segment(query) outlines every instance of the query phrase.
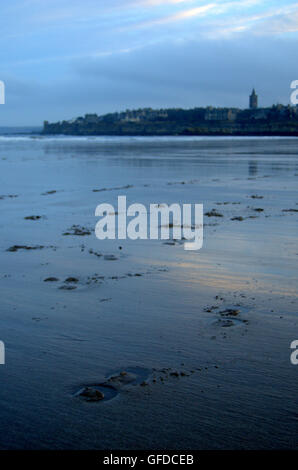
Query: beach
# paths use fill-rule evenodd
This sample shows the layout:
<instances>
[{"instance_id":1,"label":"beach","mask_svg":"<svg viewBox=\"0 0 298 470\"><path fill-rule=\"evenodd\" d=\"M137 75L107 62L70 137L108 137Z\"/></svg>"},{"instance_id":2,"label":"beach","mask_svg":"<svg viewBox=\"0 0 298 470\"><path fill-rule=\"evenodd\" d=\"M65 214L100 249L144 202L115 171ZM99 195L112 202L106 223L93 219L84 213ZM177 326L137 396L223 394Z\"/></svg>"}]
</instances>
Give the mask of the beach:
<instances>
[{"instance_id":1,"label":"beach","mask_svg":"<svg viewBox=\"0 0 298 470\"><path fill-rule=\"evenodd\" d=\"M11 134L0 136L0 204L1 210L0 339L5 345L5 365L0 365L0 449L297 449L297 403L298 367L290 363L291 342L298 339L297 310L297 271L298 171L297 138L152 137L72 137ZM98 240L95 235L97 204L110 203L116 208L118 195L126 196L128 204L204 204L204 243L199 251L185 251L180 240ZM90 399L80 393L87 388L103 391L104 399Z\"/></svg>"}]
</instances>

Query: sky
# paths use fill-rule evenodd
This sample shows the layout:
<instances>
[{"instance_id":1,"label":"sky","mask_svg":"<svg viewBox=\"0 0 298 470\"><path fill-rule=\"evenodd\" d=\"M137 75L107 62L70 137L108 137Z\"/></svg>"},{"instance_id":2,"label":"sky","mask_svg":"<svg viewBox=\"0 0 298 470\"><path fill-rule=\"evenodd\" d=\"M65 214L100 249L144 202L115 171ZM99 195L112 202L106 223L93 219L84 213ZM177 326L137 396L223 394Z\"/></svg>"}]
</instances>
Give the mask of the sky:
<instances>
[{"instance_id":1,"label":"sky","mask_svg":"<svg viewBox=\"0 0 298 470\"><path fill-rule=\"evenodd\" d=\"M298 2L289 0L63 0L1 0L0 31L0 80L4 81L6 103L0 106L0 126L42 125L43 120L55 121L69 119L89 113L101 114L144 107L160 108L173 107L227 106L243 108L248 107L248 96L254 86L259 96L259 105L265 107L277 103L288 104L290 99L290 83L298 78L297 62L298 48Z\"/></svg>"}]
</instances>

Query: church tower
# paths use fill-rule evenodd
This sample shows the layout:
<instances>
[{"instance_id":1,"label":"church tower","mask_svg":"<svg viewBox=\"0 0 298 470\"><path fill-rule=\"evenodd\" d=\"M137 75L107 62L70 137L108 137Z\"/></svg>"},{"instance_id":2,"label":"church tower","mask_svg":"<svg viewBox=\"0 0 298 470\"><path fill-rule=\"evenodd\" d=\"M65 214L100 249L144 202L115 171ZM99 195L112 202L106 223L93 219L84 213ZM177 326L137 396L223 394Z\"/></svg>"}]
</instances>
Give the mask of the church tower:
<instances>
[{"instance_id":1,"label":"church tower","mask_svg":"<svg viewBox=\"0 0 298 470\"><path fill-rule=\"evenodd\" d=\"M258 105L258 96L255 91L255 89L253 89L251 94L249 98L249 105L250 109L257 109Z\"/></svg>"}]
</instances>

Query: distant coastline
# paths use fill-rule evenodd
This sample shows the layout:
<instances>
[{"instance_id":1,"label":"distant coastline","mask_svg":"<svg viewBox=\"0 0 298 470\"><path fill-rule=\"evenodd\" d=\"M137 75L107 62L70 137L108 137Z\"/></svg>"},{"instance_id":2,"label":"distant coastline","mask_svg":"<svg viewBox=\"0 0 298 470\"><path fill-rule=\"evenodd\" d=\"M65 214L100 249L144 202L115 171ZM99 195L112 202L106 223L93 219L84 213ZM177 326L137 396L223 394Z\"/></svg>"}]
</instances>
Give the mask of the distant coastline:
<instances>
[{"instance_id":1,"label":"distant coastline","mask_svg":"<svg viewBox=\"0 0 298 470\"><path fill-rule=\"evenodd\" d=\"M9 136L13 135L14 136L20 136L34 134L39 134L43 131L41 126L0 126L0 135L3 136Z\"/></svg>"},{"instance_id":2,"label":"distant coastline","mask_svg":"<svg viewBox=\"0 0 298 470\"><path fill-rule=\"evenodd\" d=\"M198 135L217 136L298 136L298 107L294 106L274 105L268 108L247 109L229 108L194 108L188 110L177 108L155 110L150 108L145 108L117 113L111 113L100 116L96 114L90 114L67 121L61 121L54 123L44 122L42 134L87 135L140 136Z\"/></svg>"}]
</instances>

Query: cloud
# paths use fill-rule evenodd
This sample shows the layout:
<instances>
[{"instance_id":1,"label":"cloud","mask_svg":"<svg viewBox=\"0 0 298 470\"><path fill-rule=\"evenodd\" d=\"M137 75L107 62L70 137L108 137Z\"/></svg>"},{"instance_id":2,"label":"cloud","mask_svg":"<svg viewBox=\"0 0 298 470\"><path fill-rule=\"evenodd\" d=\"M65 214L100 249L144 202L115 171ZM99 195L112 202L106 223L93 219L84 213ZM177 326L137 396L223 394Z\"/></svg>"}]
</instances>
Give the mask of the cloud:
<instances>
[{"instance_id":1,"label":"cloud","mask_svg":"<svg viewBox=\"0 0 298 470\"><path fill-rule=\"evenodd\" d=\"M245 35L236 44L232 42L224 43L220 41L197 40L180 43L152 45L141 50L135 50L128 54L89 60L73 64L78 75L86 80L88 90L100 83L105 94L110 92L119 102L118 110L122 106L131 108L130 99L138 106L205 106L209 104L216 106L247 106L247 94L254 84L261 93L261 103L268 106L281 98L287 102L289 95L289 84L295 73L295 63L290 64L290 59L295 53L294 41L288 44L277 40L272 48L271 40L267 39L260 44L258 39ZM276 90L282 90L281 97Z\"/></svg>"},{"instance_id":2,"label":"cloud","mask_svg":"<svg viewBox=\"0 0 298 470\"><path fill-rule=\"evenodd\" d=\"M179 21L197 16L202 15L207 12L207 11L216 7L216 4L212 3L212 4L205 5L203 6L190 9L182 11L178 13L161 18L154 20L150 21L147 23L143 23L143 25L150 26L150 25L159 24L169 23L177 21Z\"/></svg>"},{"instance_id":3,"label":"cloud","mask_svg":"<svg viewBox=\"0 0 298 470\"><path fill-rule=\"evenodd\" d=\"M261 23L254 25L253 32L260 34L281 34L294 32L298 32L298 3L291 11L283 13L282 11L279 13L273 15L269 18L265 18Z\"/></svg>"},{"instance_id":4,"label":"cloud","mask_svg":"<svg viewBox=\"0 0 298 470\"><path fill-rule=\"evenodd\" d=\"M202 35L206 38L213 39L218 39L221 37L231 38L235 34L239 34L245 32L249 32L252 36L267 35L273 35L291 32L298 31L298 23L297 19L298 13L298 4L293 4L279 8L272 8L257 14L247 15L237 13L237 8L234 10L234 14L229 17L229 21L220 18L214 21L209 21L201 31ZM228 3L224 6L228 8L232 5ZM250 4L250 0L246 0ZM242 1L242 5L246 4Z\"/></svg>"},{"instance_id":5,"label":"cloud","mask_svg":"<svg viewBox=\"0 0 298 470\"><path fill-rule=\"evenodd\" d=\"M241 18L245 17L244 11L264 2L257 0L234 0L215 0L211 3L207 3L193 8L180 10L172 14L155 17L148 20L136 22L131 22L126 26L120 27L119 31L123 31L136 29L149 28L161 25L183 22L183 20L187 20L198 17L202 18L199 24L201 28L195 33L200 34L201 29L206 31L209 25L211 26L210 31L212 34L212 19L215 17L221 17L226 29L226 26L237 12ZM157 0L144 0L148 6L151 1L156 5L163 5L166 3L178 4L185 0L178 1L170 0L164 2ZM241 27L232 29L236 31L246 29L245 24L244 26L240 25ZM231 10L232 14L228 17L227 16Z\"/></svg>"},{"instance_id":6,"label":"cloud","mask_svg":"<svg viewBox=\"0 0 298 470\"><path fill-rule=\"evenodd\" d=\"M216 7L216 3L212 3L203 6L185 10L180 11L174 14L153 19L136 23L128 27L129 28L137 29L144 28L149 28L156 25L161 25L180 21L198 16L202 16L210 10ZM128 28L121 28L122 31Z\"/></svg>"}]
</instances>

